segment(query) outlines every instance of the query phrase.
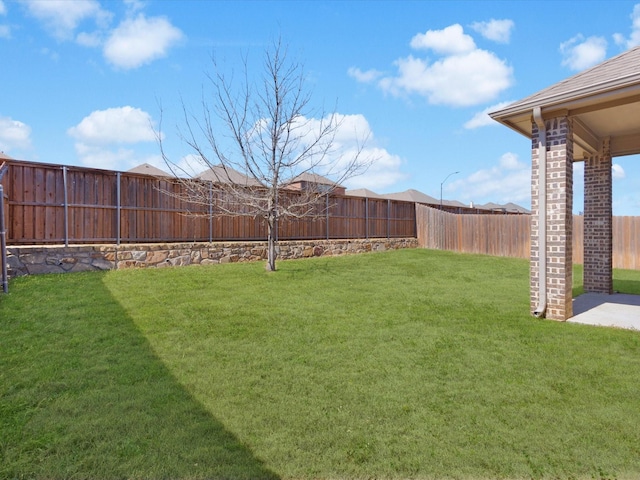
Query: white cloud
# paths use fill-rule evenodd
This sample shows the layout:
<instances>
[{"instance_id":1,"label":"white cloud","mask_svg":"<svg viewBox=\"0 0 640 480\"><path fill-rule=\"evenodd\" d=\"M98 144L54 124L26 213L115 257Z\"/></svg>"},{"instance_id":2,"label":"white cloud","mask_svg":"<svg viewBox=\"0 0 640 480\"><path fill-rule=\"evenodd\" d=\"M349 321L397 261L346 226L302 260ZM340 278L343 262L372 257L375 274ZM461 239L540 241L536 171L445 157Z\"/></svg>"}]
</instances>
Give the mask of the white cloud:
<instances>
[{"instance_id":1,"label":"white cloud","mask_svg":"<svg viewBox=\"0 0 640 480\"><path fill-rule=\"evenodd\" d=\"M361 143L365 140L369 142L374 141L373 134L369 123L365 116L361 114L354 114L350 115L337 113L335 116L335 120L338 126L334 140L334 143L338 146L359 142Z\"/></svg>"},{"instance_id":2,"label":"white cloud","mask_svg":"<svg viewBox=\"0 0 640 480\"><path fill-rule=\"evenodd\" d=\"M152 117L141 109L126 106L92 112L77 125L68 129L67 134L76 139L75 148L82 164L91 167L118 170L126 170L142 163L157 164L161 159L160 155L142 155L134 148L127 148L122 145L133 145L152 142L156 141Z\"/></svg>"},{"instance_id":3,"label":"white cloud","mask_svg":"<svg viewBox=\"0 0 640 480\"><path fill-rule=\"evenodd\" d=\"M522 162L521 162L516 154L509 152L500 157L499 164L500 168L507 170L519 170L527 166Z\"/></svg>"},{"instance_id":4,"label":"white cloud","mask_svg":"<svg viewBox=\"0 0 640 480\"><path fill-rule=\"evenodd\" d=\"M111 150L102 146L88 145L81 142L75 143L75 149L82 165L94 168L101 168L111 170L127 170L127 168L123 168L122 165L129 165L134 162L135 154L134 150L121 148L116 150Z\"/></svg>"},{"instance_id":5,"label":"white cloud","mask_svg":"<svg viewBox=\"0 0 640 480\"><path fill-rule=\"evenodd\" d=\"M400 157L392 154L378 145L367 119L362 114L350 115L344 115L338 114L336 119L339 124L334 141L334 147L329 163L334 166L328 170L345 168L342 159L351 159L364 142L364 147L360 154L359 160L369 165L368 169L360 175L348 179L343 183L350 188L356 188L383 189L405 178L405 174L400 171L403 163Z\"/></svg>"},{"instance_id":6,"label":"white cloud","mask_svg":"<svg viewBox=\"0 0 640 480\"><path fill-rule=\"evenodd\" d=\"M137 0L124 0L124 2L130 14L136 13L137 12L141 10L146 6L146 2L145 1Z\"/></svg>"},{"instance_id":7,"label":"white cloud","mask_svg":"<svg viewBox=\"0 0 640 480\"><path fill-rule=\"evenodd\" d=\"M97 0L70 1L64 0L23 0L28 12L44 24L47 29L59 40L70 40L73 36L75 30L84 20L91 19L95 20L99 25L104 25L111 17L110 13L102 9Z\"/></svg>"},{"instance_id":8,"label":"white cloud","mask_svg":"<svg viewBox=\"0 0 640 480\"><path fill-rule=\"evenodd\" d=\"M513 103L509 101L496 104L486 108L480 112L476 113L471 120L467 121L464 125L464 129L473 129L481 127L488 126L498 125L498 123L489 116L489 113L495 111L499 110L505 107L511 103Z\"/></svg>"},{"instance_id":9,"label":"white cloud","mask_svg":"<svg viewBox=\"0 0 640 480\"><path fill-rule=\"evenodd\" d=\"M344 180L342 183L349 188L360 188L383 189L407 177L401 170L404 163L400 157L389 152L379 145L367 120L363 115L359 114L348 115L336 113L333 119L329 116L322 119L301 117L297 119L295 127L300 138L299 147L303 148L316 138L323 125L332 120L336 129L335 134L331 139L331 149L321 161L319 155L313 162L303 165L308 168L312 163L316 163L313 168L315 172L335 180L343 174L351 161L359 152L358 163L369 165L368 169L360 174ZM323 145L318 150L320 156L324 154ZM287 172L295 175L299 172Z\"/></svg>"},{"instance_id":10,"label":"white cloud","mask_svg":"<svg viewBox=\"0 0 640 480\"><path fill-rule=\"evenodd\" d=\"M198 154L189 154L182 157L176 162L172 162L168 165L160 155L157 160L149 161L150 164L165 171L170 171L180 177L194 177L202 173L210 167Z\"/></svg>"},{"instance_id":11,"label":"white cloud","mask_svg":"<svg viewBox=\"0 0 640 480\"><path fill-rule=\"evenodd\" d=\"M472 38L464 32L458 23L441 30L430 30L423 34L414 35L410 45L415 49L429 49L443 56L433 61L412 55L398 59L394 63L397 68L397 74L380 77L381 73L376 70L363 71L353 66L350 70L350 75L358 81L371 82L378 78L377 85L385 92L395 96L419 95L425 97L430 103L452 106L472 106L492 101L503 91L513 84L513 69L492 52L477 48Z\"/></svg>"},{"instance_id":12,"label":"white cloud","mask_svg":"<svg viewBox=\"0 0 640 480\"><path fill-rule=\"evenodd\" d=\"M477 204L490 202L505 203L512 202L521 204L530 201L531 181L531 174L530 165L521 161L515 153L507 152L498 160L498 164L490 168L477 171L465 178L452 182L447 190L456 192L457 197L467 203L472 201Z\"/></svg>"},{"instance_id":13,"label":"white cloud","mask_svg":"<svg viewBox=\"0 0 640 480\"><path fill-rule=\"evenodd\" d=\"M626 174L622 166L618 164L612 164L612 178L615 179L621 179L625 178Z\"/></svg>"},{"instance_id":14,"label":"white cloud","mask_svg":"<svg viewBox=\"0 0 640 480\"><path fill-rule=\"evenodd\" d=\"M347 72L349 76L353 78L357 81L363 83L369 83L373 82L379 78L384 74L378 70L372 69L365 71L355 67L350 67Z\"/></svg>"},{"instance_id":15,"label":"white cloud","mask_svg":"<svg viewBox=\"0 0 640 480\"><path fill-rule=\"evenodd\" d=\"M627 40L623 35L618 33L613 36L616 43L623 46L627 48L632 48L636 46L640 45L640 4L636 4L630 17L632 21L631 34Z\"/></svg>"},{"instance_id":16,"label":"white cloud","mask_svg":"<svg viewBox=\"0 0 640 480\"><path fill-rule=\"evenodd\" d=\"M9 26L7 25L0 25L0 38L10 38L11 36L11 30ZM4 0L0 0L0 16L4 16L7 12L6 7L3 1Z\"/></svg>"},{"instance_id":17,"label":"white cloud","mask_svg":"<svg viewBox=\"0 0 640 480\"><path fill-rule=\"evenodd\" d=\"M423 34L418 34L413 37L409 45L415 49L430 49L440 54L449 55L467 53L476 49L475 41L468 35L464 33L462 25L455 24L440 30L429 30Z\"/></svg>"},{"instance_id":18,"label":"white cloud","mask_svg":"<svg viewBox=\"0 0 640 480\"><path fill-rule=\"evenodd\" d=\"M530 201L531 183L531 171L530 164L521 161L516 154L509 152L503 155L493 167L479 170L465 178L452 182L446 190L455 191L458 198L467 203L471 201L477 204L490 202L503 203L513 202L523 205ZM584 162L574 162L573 167L574 199L575 212L582 211L584 176ZM618 164L612 164L612 176L614 180L625 178L626 175L623 168Z\"/></svg>"},{"instance_id":19,"label":"white cloud","mask_svg":"<svg viewBox=\"0 0 640 480\"><path fill-rule=\"evenodd\" d=\"M629 40L627 44L629 48L640 45L640 4L635 4L633 12L631 16L632 20L632 32Z\"/></svg>"},{"instance_id":20,"label":"white cloud","mask_svg":"<svg viewBox=\"0 0 640 480\"><path fill-rule=\"evenodd\" d=\"M0 116L0 151L9 151L15 148L18 149L29 148L31 145L31 128L23 122L7 117Z\"/></svg>"},{"instance_id":21,"label":"white cloud","mask_svg":"<svg viewBox=\"0 0 640 480\"><path fill-rule=\"evenodd\" d=\"M108 148L104 146L89 145L80 142L75 144L75 149L82 165L88 167L119 171L125 171L144 163L150 164L167 171L167 167L160 155L147 155L141 154L134 149L122 148Z\"/></svg>"},{"instance_id":22,"label":"white cloud","mask_svg":"<svg viewBox=\"0 0 640 480\"><path fill-rule=\"evenodd\" d=\"M96 32L90 33L82 32L77 35L76 41L79 45L87 47L99 47L102 43L102 36L100 32Z\"/></svg>"},{"instance_id":23,"label":"white cloud","mask_svg":"<svg viewBox=\"0 0 640 480\"><path fill-rule=\"evenodd\" d=\"M606 59L607 41L602 37L597 37L593 36L585 39L582 35L578 35L560 45L560 51L563 57L562 65L576 71L583 70L599 63Z\"/></svg>"},{"instance_id":24,"label":"white cloud","mask_svg":"<svg viewBox=\"0 0 640 480\"><path fill-rule=\"evenodd\" d=\"M476 22L471 25L471 28L480 33L484 37L490 40L500 43L509 43L511 33L515 25L512 20L506 19L500 20L492 19L487 22Z\"/></svg>"},{"instance_id":25,"label":"white cloud","mask_svg":"<svg viewBox=\"0 0 640 480\"><path fill-rule=\"evenodd\" d=\"M93 145L116 144L147 142L156 140L151 116L142 110L128 106L95 111L86 117L76 126L70 128L67 133L81 142Z\"/></svg>"},{"instance_id":26,"label":"white cloud","mask_svg":"<svg viewBox=\"0 0 640 480\"><path fill-rule=\"evenodd\" d=\"M614 42L618 45L622 45L623 47L626 43L626 41L625 36L619 33L614 33L612 36L614 40Z\"/></svg>"},{"instance_id":27,"label":"white cloud","mask_svg":"<svg viewBox=\"0 0 640 480\"><path fill-rule=\"evenodd\" d=\"M56 51L45 47L40 50L40 53L44 56L49 58L55 62L59 61L59 53Z\"/></svg>"},{"instance_id":28,"label":"white cloud","mask_svg":"<svg viewBox=\"0 0 640 480\"><path fill-rule=\"evenodd\" d=\"M401 168L404 163L400 157L392 154L383 148L374 147L372 148L367 148L362 152L363 158L373 160L366 172L361 175L353 177L344 182L348 188L367 188L375 191L379 191L387 188L398 182L406 179L408 175L402 172Z\"/></svg>"},{"instance_id":29,"label":"white cloud","mask_svg":"<svg viewBox=\"0 0 640 480\"><path fill-rule=\"evenodd\" d=\"M184 37L184 33L164 17L146 17L141 11L147 3L137 0L125 0L126 18L115 28L108 28L114 14L103 9L97 0L22 0L29 14L39 20L52 35L59 40L74 40L80 45L87 47L102 47L105 59L113 66L124 69L136 68L167 55L168 50ZM94 21L93 30L77 31L86 21ZM0 37L9 35L7 28L0 27Z\"/></svg>"},{"instance_id":30,"label":"white cloud","mask_svg":"<svg viewBox=\"0 0 640 480\"><path fill-rule=\"evenodd\" d=\"M512 69L490 52L481 49L477 49L464 54L449 56L430 64L425 60L411 56L397 61L398 73L397 77L386 77L380 80L379 85L385 91L394 95L411 94L415 93L427 98L430 103L454 106L469 106L481 104L492 100L512 84Z\"/></svg>"},{"instance_id":31,"label":"white cloud","mask_svg":"<svg viewBox=\"0 0 640 480\"><path fill-rule=\"evenodd\" d=\"M165 17L154 17L148 18L140 14L135 18L126 19L115 29L111 33L104 46L104 56L114 66L125 69L135 68L159 58L166 56L168 49L184 38L182 31L175 27Z\"/></svg>"}]
</instances>

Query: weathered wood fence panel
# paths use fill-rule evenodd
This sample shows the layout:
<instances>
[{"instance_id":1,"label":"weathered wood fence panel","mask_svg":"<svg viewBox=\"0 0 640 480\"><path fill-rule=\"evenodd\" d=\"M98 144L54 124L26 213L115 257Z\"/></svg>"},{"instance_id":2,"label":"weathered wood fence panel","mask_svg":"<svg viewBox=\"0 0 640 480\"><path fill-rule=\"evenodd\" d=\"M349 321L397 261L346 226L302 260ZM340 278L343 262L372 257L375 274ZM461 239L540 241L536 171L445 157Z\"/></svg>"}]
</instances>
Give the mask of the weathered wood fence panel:
<instances>
[{"instance_id":1,"label":"weathered wood fence panel","mask_svg":"<svg viewBox=\"0 0 640 480\"><path fill-rule=\"evenodd\" d=\"M476 253L490 255L529 258L529 247L530 215L485 215L481 214L461 215L450 213L418 204L416 211L416 220L419 245L423 247L450 250L468 253Z\"/></svg>"},{"instance_id":2,"label":"weathered wood fence panel","mask_svg":"<svg viewBox=\"0 0 640 480\"><path fill-rule=\"evenodd\" d=\"M615 268L636 269L640 269L640 217L621 216L613 219L613 249L614 255L613 262Z\"/></svg>"},{"instance_id":3,"label":"weathered wood fence panel","mask_svg":"<svg viewBox=\"0 0 640 480\"><path fill-rule=\"evenodd\" d=\"M267 235L263 218L215 215L208 205L192 204L178 198L183 186L170 180L144 175L85 168L16 161L8 161L8 171L2 181L7 196L6 215L8 222L7 244L52 244L121 243L250 240L265 240ZM415 204L411 202L331 195L318 218L282 219L278 226L278 238L282 240L315 239L383 238L415 237ZM297 195L292 192L282 195Z\"/></svg>"},{"instance_id":4,"label":"weathered wood fence panel","mask_svg":"<svg viewBox=\"0 0 640 480\"><path fill-rule=\"evenodd\" d=\"M469 253L526 258L530 258L530 215L456 215L422 205L416 205L416 217L417 235L419 246L426 248L443 249ZM640 217L619 216L613 218L613 268L640 269ZM584 218L580 216L573 216L573 263L583 264L584 236Z\"/></svg>"},{"instance_id":5,"label":"weathered wood fence panel","mask_svg":"<svg viewBox=\"0 0 640 480\"><path fill-rule=\"evenodd\" d=\"M573 237L572 248L572 253L573 263L578 264L584 264L584 258L583 254L584 250L584 217L574 215L573 218L572 233ZM615 268L620 268L616 266Z\"/></svg>"}]
</instances>

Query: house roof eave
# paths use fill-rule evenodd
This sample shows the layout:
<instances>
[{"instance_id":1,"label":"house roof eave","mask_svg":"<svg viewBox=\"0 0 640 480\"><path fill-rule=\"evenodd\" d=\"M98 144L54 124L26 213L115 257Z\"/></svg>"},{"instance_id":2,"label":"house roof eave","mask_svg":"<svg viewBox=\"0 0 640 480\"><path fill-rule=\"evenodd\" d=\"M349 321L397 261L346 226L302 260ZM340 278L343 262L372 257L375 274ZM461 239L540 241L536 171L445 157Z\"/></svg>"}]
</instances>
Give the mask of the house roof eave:
<instances>
[{"instance_id":1,"label":"house roof eave","mask_svg":"<svg viewBox=\"0 0 640 480\"><path fill-rule=\"evenodd\" d=\"M530 113L536 107L540 107L544 111L582 108L590 105L594 105L620 99L637 96L640 92L640 74L636 74L635 81L627 84L618 84L613 82L607 89L584 88L577 91L564 92L559 94L547 97L533 96L512 104L502 109L488 113L491 118L502 123L501 120Z\"/></svg>"},{"instance_id":2,"label":"house roof eave","mask_svg":"<svg viewBox=\"0 0 640 480\"><path fill-rule=\"evenodd\" d=\"M533 108L539 107L544 117L548 118L559 115L578 116L603 111L618 106L640 103L640 72L637 66L640 61L640 45L609 59L602 63L552 85L496 111L488 113L491 118L529 137L531 119Z\"/></svg>"}]
</instances>

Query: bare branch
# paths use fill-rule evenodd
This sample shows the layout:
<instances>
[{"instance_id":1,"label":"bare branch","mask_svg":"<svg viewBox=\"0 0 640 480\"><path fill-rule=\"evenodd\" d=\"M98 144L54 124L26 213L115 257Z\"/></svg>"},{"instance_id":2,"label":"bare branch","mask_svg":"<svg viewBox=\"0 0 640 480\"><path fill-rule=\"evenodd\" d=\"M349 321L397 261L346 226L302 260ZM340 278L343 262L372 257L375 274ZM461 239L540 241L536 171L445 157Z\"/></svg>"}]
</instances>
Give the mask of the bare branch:
<instances>
[{"instance_id":1,"label":"bare branch","mask_svg":"<svg viewBox=\"0 0 640 480\"><path fill-rule=\"evenodd\" d=\"M371 161L362 159L366 137L348 151L335 143L344 118L335 112L314 117L310 109L311 97L305 89L305 76L303 66L289 59L288 51L279 38L265 52L261 82L251 84L247 57L243 57L243 75L239 82L233 72L228 76L212 55L213 72L206 75L212 90L210 99L203 94L200 115L189 113L183 101L183 127L179 132L180 139L191 149L192 157L206 170L196 178L185 178L185 169L169 159L164 150L161 130L156 135L163 158L176 178L176 184L168 193L199 207L200 215L205 205L209 208L207 214L263 217L268 227L268 270L275 270L276 248L276 226L279 218L318 218L326 214L330 194L349 178L363 172Z\"/></svg>"}]
</instances>

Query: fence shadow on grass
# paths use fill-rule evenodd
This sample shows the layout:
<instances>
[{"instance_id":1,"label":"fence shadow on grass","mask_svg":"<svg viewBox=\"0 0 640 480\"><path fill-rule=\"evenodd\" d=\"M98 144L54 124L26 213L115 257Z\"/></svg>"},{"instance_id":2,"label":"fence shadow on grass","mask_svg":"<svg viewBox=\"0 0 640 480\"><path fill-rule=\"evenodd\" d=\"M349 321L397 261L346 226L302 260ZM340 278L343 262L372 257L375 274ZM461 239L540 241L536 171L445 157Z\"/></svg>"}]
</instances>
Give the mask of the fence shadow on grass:
<instances>
[{"instance_id":1,"label":"fence shadow on grass","mask_svg":"<svg viewBox=\"0 0 640 480\"><path fill-rule=\"evenodd\" d=\"M0 478L177 478L274 479L278 478L184 388L155 355L149 343L103 285L101 273L67 275L63 280L57 276L32 277L14 282L12 294L0 301L0 339L4 358L0 360L3 381L0 387ZM100 318L86 318L87 304L101 313ZM25 305L25 298L34 299L34 293L41 293L40 301ZM59 294L60 289L73 289L76 295Z\"/></svg>"}]
</instances>

